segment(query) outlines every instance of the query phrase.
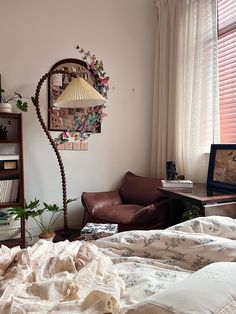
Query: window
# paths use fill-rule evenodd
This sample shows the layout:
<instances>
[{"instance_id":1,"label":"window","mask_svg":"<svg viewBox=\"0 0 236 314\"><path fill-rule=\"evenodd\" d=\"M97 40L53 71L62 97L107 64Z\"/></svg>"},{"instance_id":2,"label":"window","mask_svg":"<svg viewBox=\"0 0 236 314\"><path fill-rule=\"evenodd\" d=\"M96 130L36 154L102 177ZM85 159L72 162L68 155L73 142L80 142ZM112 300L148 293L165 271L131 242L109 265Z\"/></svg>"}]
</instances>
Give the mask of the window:
<instances>
[{"instance_id":1,"label":"window","mask_svg":"<svg viewBox=\"0 0 236 314\"><path fill-rule=\"evenodd\" d=\"M218 0L218 46L219 68L219 91L220 113L220 123L221 143L236 143L236 0Z\"/></svg>"}]
</instances>

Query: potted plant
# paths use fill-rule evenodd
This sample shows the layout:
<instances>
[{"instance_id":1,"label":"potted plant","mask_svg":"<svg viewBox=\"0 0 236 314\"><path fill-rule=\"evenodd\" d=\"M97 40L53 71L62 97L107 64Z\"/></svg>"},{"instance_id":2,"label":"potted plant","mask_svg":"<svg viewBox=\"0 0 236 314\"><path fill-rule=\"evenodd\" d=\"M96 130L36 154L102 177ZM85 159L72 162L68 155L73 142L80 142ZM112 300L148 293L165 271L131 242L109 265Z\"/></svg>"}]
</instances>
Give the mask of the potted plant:
<instances>
[{"instance_id":1,"label":"potted plant","mask_svg":"<svg viewBox=\"0 0 236 314\"><path fill-rule=\"evenodd\" d=\"M0 94L0 111L3 112L12 112L11 102L15 102L18 109L24 112L26 112L28 109L28 100L29 100L33 101L33 97L29 98L29 97L22 96L22 95L16 92L14 92L14 94L12 96L8 97L5 96L5 89L4 91L1 87Z\"/></svg>"},{"instance_id":2,"label":"potted plant","mask_svg":"<svg viewBox=\"0 0 236 314\"><path fill-rule=\"evenodd\" d=\"M14 219L18 219L22 218L26 220L27 220L31 217L36 223L41 231L41 233L38 237L45 239L52 239L55 235L53 228L54 225L64 210L55 204L51 205L44 202L43 203L44 207L40 209L39 208L40 204L39 200L35 198L34 200L29 202L28 204L26 200L25 199L23 207L18 207L12 208L8 210L14 217ZM43 218L45 212L51 213L50 214L48 218L47 216L47 221L44 216ZM75 200L77 199L68 199L67 204Z\"/></svg>"},{"instance_id":3,"label":"potted plant","mask_svg":"<svg viewBox=\"0 0 236 314\"><path fill-rule=\"evenodd\" d=\"M7 129L5 125L4 127L1 123L0 128L0 140L6 140L7 138Z\"/></svg>"}]
</instances>

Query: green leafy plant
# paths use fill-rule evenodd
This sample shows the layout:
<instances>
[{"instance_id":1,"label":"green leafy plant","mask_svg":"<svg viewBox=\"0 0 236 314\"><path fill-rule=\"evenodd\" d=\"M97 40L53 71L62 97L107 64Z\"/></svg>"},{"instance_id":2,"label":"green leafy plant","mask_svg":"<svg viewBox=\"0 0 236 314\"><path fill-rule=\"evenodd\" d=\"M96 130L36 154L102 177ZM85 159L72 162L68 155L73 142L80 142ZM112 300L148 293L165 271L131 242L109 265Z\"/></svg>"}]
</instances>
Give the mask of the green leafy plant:
<instances>
[{"instance_id":1,"label":"green leafy plant","mask_svg":"<svg viewBox=\"0 0 236 314\"><path fill-rule=\"evenodd\" d=\"M33 103L34 101L34 97L27 97L23 96L20 94L16 92L10 97L6 97L5 94L5 89L4 91L1 87L1 94L0 92L1 98L0 96L1 103L8 103L12 102L12 101L16 103L16 107L20 110L24 112L27 112L28 110L28 102L30 99Z\"/></svg>"},{"instance_id":2,"label":"green leafy plant","mask_svg":"<svg viewBox=\"0 0 236 314\"><path fill-rule=\"evenodd\" d=\"M191 208L186 210L186 211L183 212L182 221L184 221L196 218L202 216L202 212L200 208L196 206L192 206Z\"/></svg>"},{"instance_id":3,"label":"green leafy plant","mask_svg":"<svg viewBox=\"0 0 236 314\"><path fill-rule=\"evenodd\" d=\"M64 210L58 206L59 205L53 204L51 205L44 202L43 203L44 207L40 209L40 202L39 200L35 198L34 200L29 202L28 204L26 200L25 199L23 207L18 207L12 208L8 210L11 215L13 215L15 220L18 219L22 218L26 220L27 220L31 217L36 223L40 229L42 233L52 232L54 225ZM46 218L48 219L46 220L44 216L43 218L45 212L50 212L50 216ZM69 199L68 198L67 203L68 204L76 200L77 199Z\"/></svg>"}]
</instances>

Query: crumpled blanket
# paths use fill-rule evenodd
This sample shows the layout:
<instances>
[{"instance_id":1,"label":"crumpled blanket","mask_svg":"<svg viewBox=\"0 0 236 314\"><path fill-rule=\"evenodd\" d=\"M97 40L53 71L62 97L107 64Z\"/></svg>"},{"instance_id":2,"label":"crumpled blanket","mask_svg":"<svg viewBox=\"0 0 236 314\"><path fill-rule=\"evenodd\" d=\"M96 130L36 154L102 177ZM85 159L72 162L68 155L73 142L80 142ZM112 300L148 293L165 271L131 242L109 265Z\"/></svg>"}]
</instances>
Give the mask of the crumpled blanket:
<instances>
[{"instance_id":1,"label":"crumpled blanket","mask_svg":"<svg viewBox=\"0 0 236 314\"><path fill-rule=\"evenodd\" d=\"M119 233L112 236L89 242L80 241L52 243L42 240L33 246L23 250L19 248L9 249L3 246L0 249L0 314L42 313L47 313L122 314L152 314L158 314L220 313L236 313L236 292L234 288L236 277L236 220L231 218L216 216L193 219L164 230L157 230L143 231L137 230ZM212 295L207 294L206 278L208 278ZM196 295L200 295L201 291L201 297L198 302ZM190 310L195 306L194 311Z\"/></svg>"},{"instance_id":2,"label":"crumpled blanket","mask_svg":"<svg viewBox=\"0 0 236 314\"><path fill-rule=\"evenodd\" d=\"M117 313L119 309L120 294L124 288L124 283L118 274L110 259L100 252L95 245L89 243L71 242L66 241L54 244L43 240L41 240L32 247L22 250L15 248L12 250L2 247L0 254L0 263L2 271L1 275L0 292L1 297L0 302L0 313L38 313L42 314L47 313L84 313L88 314L103 313Z\"/></svg>"}]
</instances>

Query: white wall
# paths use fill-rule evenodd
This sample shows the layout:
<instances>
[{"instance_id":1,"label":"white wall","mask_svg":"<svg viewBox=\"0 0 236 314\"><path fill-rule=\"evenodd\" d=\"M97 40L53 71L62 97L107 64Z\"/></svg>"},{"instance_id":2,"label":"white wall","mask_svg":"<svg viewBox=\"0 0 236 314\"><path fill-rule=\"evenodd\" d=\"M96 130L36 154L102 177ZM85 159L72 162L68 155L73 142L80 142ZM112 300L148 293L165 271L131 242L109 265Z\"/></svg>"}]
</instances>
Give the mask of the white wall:
<instances>
[{"instance_id":1,"label":"white wall","mask_svg":"<svg viewBox=\"0 0 236 314\"><path fill-rule=\"evenodd\" d=\"M62 151L62 155L67 177L68 197L72 198L79 197L83 191L102 191L112 189L118 185L124 173L129 170L141 175L150 175L150 158L151 136L154 45L154 19L153 0L40 0L0 0L0 35L1 41L0 64L0 72L2 76L2 87L9 93L15 90L25 95L32 96L37 83L41 76L54 64L58 61L65 58L82 58L75 48L77 44L96 54L97 58L103 60L105 70L110 77L110 87L106 112L108 116L103 121L101 134L92 135L88 140L89 148L88 152ZM25 177L25 193L27 199L38 198L42 201L61 205L61 190L59 170L55 155L46 138L38 122L32 106L28 113L24 113L24 155ZM80 200L69 206L69 221L71 226L75 224L80 225L83 211ZM47 97L46 85L41 94L41 105L43 116L47 118Z\"/></svg>"}]
</instances>

